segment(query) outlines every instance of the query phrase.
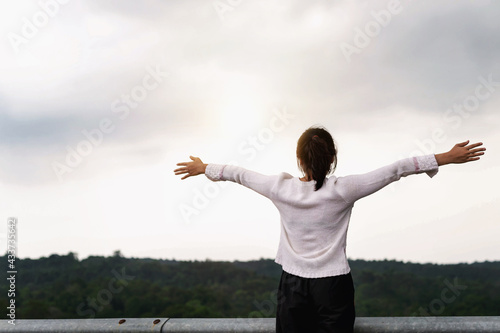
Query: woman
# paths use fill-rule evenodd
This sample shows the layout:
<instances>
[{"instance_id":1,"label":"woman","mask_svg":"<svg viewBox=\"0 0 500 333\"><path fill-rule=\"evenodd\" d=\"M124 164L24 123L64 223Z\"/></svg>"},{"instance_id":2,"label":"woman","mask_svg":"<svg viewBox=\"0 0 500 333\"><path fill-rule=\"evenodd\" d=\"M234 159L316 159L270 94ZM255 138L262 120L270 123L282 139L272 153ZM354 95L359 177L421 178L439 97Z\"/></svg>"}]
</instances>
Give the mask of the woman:
<instances>
[{"instance_id":1,"label":"woman","mask_svg":"<svg viewBox=\"0 0 500 333\"><path fill-rule=\"evenodd\" d=\"M425 172L430 178L437 174L439 166L452 163L463 163L478 160L485 150L480 142L468 145L468 141L457 144L448 152L403 159L365 174L340 177L326 177L334 171L337 163L337 150L332 137L324 128L313 127L306 130L297 141L297 163L304 176L299 178L286 173L270 176L263 175L237 166L213 164L205 164L198 158L191 156L191 162L177 163L181 167L174 170L176 175L184 175L181 179L204 173L211 181L233 181L249 188L270 199L281 213L281 232L276 261L283 269L279 286L276 331L288 333L299 332L352 332L355 318L354 301L354 288L346 254L346 238L350 216L354 203L359 199L375 192L401 177Z\"/></svg>"}]
</instances>

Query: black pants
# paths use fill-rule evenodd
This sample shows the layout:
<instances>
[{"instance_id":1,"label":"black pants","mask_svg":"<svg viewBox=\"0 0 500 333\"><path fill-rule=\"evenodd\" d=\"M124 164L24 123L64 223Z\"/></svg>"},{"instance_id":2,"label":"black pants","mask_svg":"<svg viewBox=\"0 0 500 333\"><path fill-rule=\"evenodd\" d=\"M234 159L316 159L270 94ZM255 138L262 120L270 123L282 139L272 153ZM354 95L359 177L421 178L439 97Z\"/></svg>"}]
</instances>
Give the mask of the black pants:
<instances>
[{"instance_id":1,"label":"black pants","mask_svg":"<svg viewBox=\"0 0 500 333\"><path fill-rule=\"evenodd\" d=\"M343 275L323 278L302 278L283 271L280 280L277 303L276 333L310 333L315 332L320 333L347 332L352 333L355 319L354 298L354 287L351 273Z\"/></svg>"}]
</instances>

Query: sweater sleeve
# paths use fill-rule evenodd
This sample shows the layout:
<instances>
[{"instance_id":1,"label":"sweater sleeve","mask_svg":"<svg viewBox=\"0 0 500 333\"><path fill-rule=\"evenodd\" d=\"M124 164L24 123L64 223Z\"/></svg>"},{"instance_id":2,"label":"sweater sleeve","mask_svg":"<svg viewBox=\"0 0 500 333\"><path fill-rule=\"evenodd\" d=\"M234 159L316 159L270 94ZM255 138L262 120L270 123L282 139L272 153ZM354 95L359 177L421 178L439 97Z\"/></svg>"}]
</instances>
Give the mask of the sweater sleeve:
<instances>
[{"instance_id":1,"label":"sweater sleeve","mask_svg":"<svg viewBox=\"0 0 500 333\"><path fill-rule=\"evenodd\" d=\"M426 173L431 178L438 173L438 165L434 154L413 157L400 160L388 165L367 173L358 175L353 175L337 178L337 188L339 193L347 203L353 203L357 200L373 193L393 182L412 174Z\"/></svg>"},{"instance_id":2,"label":"sweater sleeve","mask_svg":"<svg viewBox=\"0 0 500 333\"><path fill-rule=\"evenodd\" d=\"M253 190L258 193L268 198L271 198L273 188L277 181L279 176L275 175L271 176L261 174L238 166L215 164L208 164L205 171L205 174L207 178L213 181L231 181L242 185Z\"/></svg>"}]
</instances>

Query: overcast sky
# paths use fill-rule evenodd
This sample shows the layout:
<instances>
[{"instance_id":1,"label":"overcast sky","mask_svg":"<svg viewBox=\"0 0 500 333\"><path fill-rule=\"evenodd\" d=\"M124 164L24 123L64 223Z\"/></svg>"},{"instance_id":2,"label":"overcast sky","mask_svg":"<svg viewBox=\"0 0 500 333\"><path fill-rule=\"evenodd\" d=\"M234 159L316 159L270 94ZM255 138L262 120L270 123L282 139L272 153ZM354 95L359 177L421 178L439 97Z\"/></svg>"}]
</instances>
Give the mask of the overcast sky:
<instances>
[{"instance_id":1,"label":"overcast sky","mask_svg":"<svg viewBox=\"0 0 500 333\"><path fill-rule=\"evenodd\" d=\"M110 255L118 249L126 256L192 260L244 260L275 257L279 238L279 214L270 201L239 185L212 183L204 175L182 181L173 174L177 162L189 160L189 155L199 156L206 163L234 163L269 175L284 171L300 177L295 158L296 142L301 133L311 125L322 125L331 132L339 147L338 176L366 172L412 155L446 152L458 141L483 141L488 152L479 162L441 167L434 179L423 175L410 176L355 204L350 226L347 251L349 258L380 259L444 263L500 260L500 197L498 193L500 162L500 80L499 3L491 1L336 1L266 0L217 1L44 0L8 2L0 12L0 218L6 223L0 230L1 245L6 243L7 217L18 217L18 255L33 258L76 251L81 259L91 255Z\"/></svg>"}]
</instances>

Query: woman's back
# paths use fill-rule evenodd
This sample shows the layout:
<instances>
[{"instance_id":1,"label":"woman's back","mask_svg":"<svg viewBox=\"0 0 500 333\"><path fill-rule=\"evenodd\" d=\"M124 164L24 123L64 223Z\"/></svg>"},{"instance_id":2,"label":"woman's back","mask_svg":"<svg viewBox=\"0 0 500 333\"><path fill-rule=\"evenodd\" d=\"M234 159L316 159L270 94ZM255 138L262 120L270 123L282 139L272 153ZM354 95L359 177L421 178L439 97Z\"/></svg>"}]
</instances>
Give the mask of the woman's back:
<instances>
[{"instance_id":1,"label":"woman's back","mask_svg":"<svg viewBox=\"0 0 500 333\"><path fill-rule=\"evenodd\" d=\"M317 278L347 274L350 270L346 255L346 237L352 209L355 201L376 191L404 176L425 172L432 177L437 173L438 165L433 154L424 156L404 159L364 174L341 177L332 176L324 179L322 187L316 190L316 181L303 181L286 173L268 176L237 166L213 164L208 164L205 171L206 176L213 181L227 180L241 184L270 199L279 211L281 219L281 229L280 240L275 261L283 266L284 270L295 275L308 278Z\"/></svg>"}]
</instances>

